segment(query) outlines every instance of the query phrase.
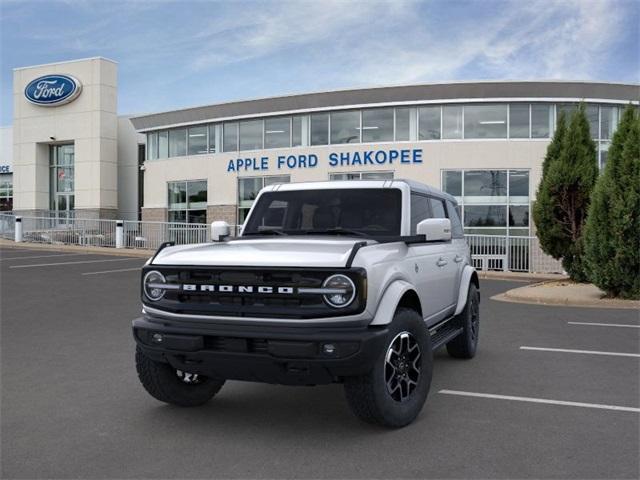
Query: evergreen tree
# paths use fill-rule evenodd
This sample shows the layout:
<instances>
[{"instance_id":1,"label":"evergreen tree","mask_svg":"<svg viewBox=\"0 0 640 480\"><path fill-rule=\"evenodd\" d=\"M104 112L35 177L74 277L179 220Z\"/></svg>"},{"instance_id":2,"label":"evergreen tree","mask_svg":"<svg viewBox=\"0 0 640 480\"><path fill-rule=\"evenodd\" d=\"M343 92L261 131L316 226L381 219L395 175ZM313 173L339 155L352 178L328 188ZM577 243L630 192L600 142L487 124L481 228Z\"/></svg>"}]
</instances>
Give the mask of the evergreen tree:
<instances>
[{"instance_id":1,"label":"evergreen tree","mask_svg":"<svg viewBox=\"0 0 640 480\"><path fill-rule=\"evenodd\" d=\"M634 107L628 106L624 112L609 149L608 159L604 172L598 180L593 195L585 230L585 258L588 277L593 283L611 296L619 296L625 298L640 298L640 119Z\"/></svg>"},{"instance_id":2,"label":"evergreen tree","mask_svg":"<svg viewBox=\"0 0 640 480\"><path fill-rule=\"evenodd\" d=\"M574 281L587 281L583 263L583 242L582 235L591 193L598 174L595 144L591 138L588 122L583 104L578 109L572 116L566 131L561 132L560 147L556 143L558 130L549 147L543 168L543 174L533 211L533 215L542 249L556 259L562 259L563 267Z\"/></svg>"}]
</instances>

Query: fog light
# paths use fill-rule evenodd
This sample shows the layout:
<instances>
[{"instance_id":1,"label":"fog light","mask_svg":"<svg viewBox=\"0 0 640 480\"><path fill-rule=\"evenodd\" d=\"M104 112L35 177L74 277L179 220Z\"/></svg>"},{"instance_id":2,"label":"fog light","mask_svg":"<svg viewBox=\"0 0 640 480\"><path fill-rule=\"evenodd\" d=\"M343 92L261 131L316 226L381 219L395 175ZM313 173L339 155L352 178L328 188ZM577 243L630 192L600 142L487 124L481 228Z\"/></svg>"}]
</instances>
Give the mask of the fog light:
<instances>
[{"instance_id":1,"label":"fog light","mask_svg":"<svg viewBox=\"0 0 640 480\"><path fill-rule=\"evenodd\" d=\"M154 333L152 337L152 341L155 343L162 343L163 339L163 335L158 333Z\"/></svg>"},{"instance_id":2,"label":"fog light","mask_svg":"<svg viewBox=\"0 0 640 480\"><path fill-rule=\"evenodd\" d=\"M323 344L323 352L326 354L331 355L335 353L336 351L336 346L333 344L329 344Z\"/></svg>"}]
</instances>

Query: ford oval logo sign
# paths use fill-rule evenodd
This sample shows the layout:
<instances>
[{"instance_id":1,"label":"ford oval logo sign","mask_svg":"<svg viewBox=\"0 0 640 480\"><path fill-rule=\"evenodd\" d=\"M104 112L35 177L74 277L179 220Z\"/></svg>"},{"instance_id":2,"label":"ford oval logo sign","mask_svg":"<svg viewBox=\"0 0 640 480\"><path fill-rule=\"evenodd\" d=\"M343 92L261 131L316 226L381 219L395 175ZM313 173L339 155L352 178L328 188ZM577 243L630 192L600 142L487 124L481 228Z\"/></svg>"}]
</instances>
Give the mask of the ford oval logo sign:
<instances>
[{"instance_id":1,"label":"ford oval logo sign","mask_svg":"<svg viewBox=\"0 0 640 480\"><path fill-rule=\"evenodd\" d=\"M56 106L68 103L74 100L80 94L82 87L81 83L73 77L68 75L48 75L34 79L26 86L24 94L27 100L34 104L44 106Z\"/></svg>"}]
</instances>

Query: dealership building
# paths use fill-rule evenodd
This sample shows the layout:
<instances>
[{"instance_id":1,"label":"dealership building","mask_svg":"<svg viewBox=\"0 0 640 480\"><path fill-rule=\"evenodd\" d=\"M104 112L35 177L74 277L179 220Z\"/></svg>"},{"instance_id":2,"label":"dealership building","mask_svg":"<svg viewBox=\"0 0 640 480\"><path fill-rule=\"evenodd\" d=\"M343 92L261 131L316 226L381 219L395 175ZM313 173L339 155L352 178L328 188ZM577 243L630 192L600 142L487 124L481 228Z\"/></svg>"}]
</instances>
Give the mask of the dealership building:
<instances>
[{"instance_id":1,"label":"dealership building","mask_svg":"<svg viewBox=\"0 0 640 480\"><path fill-rule=\"evenodd\" d=\"M117 115L117 63L100 57L80 60L15 69L13 88L14 116L12 128L3 128L0 167L0 206L23 215L50 215L130 219L198 223L220 220L241 225L258 191L268 184L293 182L362 179L412 179L429 184L453 194L459 201L466 232L516 236L533 234L530 209L541 174L542 162L560 112L570 112L584 101L601 168L606 162L609 145L624 106L639 103L640 85L576 81L511 81L465 82L383 87L300 94L217 104L143 115Z\"/></svg>"}]
</instances>

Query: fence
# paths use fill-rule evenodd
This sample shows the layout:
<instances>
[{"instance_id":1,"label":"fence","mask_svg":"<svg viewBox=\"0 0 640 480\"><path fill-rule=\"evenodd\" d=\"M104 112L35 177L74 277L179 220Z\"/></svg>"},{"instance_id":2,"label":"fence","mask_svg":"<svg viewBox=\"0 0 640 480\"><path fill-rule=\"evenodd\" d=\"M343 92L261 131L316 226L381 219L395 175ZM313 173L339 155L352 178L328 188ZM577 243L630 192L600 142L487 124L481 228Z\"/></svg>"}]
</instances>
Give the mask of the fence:
<instances>
[{"instance_id":1,"label":"fence","mask_svg":"<svg viewBox=\"0 0 640 480\"><path fill-rule=\"evenodd\" d=\"M164 242L172 241L178 244L204 243L210 241L210 225L201 224L106 220L94 219L60 218L48 217L22 217L22 240L28 242L93 246L133 248L155 250ZM559 273L563 271L561 263L545 254L541 249L537 237L512 237L485 235L467 235L466 238L470 248L474 265L479 270L490 270L543 273ZM7 214L0 214L0 237L15 239L15 216ZM238 235L240 226L231 226L231 236ZM118 239L118 223L122 224L122 236Z\"/></svg>"}]
</instances>

